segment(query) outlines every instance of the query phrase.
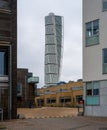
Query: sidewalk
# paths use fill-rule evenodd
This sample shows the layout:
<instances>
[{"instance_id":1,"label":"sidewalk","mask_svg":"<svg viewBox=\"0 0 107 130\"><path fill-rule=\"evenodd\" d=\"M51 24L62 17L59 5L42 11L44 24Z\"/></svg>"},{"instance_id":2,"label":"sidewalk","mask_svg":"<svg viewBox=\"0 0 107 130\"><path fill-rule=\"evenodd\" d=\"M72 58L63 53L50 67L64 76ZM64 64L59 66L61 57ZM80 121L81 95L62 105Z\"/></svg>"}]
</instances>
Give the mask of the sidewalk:
<instances>
[{"instance_id":1,"label":"sidewalk","mask_svg":"<svg viewBox=\"0 0 107 130\"><path fill-rule=\"evenodd\" d=\"M2 126L6 126L6 129L1 129L4 130L107 130L107 120L102 122L101 122L98 120L93 120L93 118L81 117L67 117L63 118L52 118L36 119L30 119L18 120L6 121L1 123Z\"/></svg>"},{"instance_id":2,"label":"sidewalk","mask_svg":"<svg viewBox=\"0 0 107 130\"><path fill-rule=\"evenodd\" d=\"M35 119L33 118L44 118L59 117L68 117L77 116L78 112L78 109L76 108L71 108L57 107L43 107L41 108L31 108L33 109L27 108L19 108L18 110L18 114L23 116L27 119L31 118Z\"/></svg>"},{"instance_id":3,"label":"sidewalk","mask_svg":"<svg viewBox=\"0 0 107 130\"><path fill-rule=\"evenodd\" d=\"M25 119L21 119L13 120L8 121L0 122L0 126L5 126L6 128L1 130L107 130L107 117L103 118L99 117L88 117L76 116L77 110L78 109L64 108L39 108L37 109L18 109L18 112L22 114L22 113L25 114L25 117L29 115L29 118ZM49 117L50 114L53 117ZM46 117L43 118L44 114ZM33 114L33 118L31 117ZM55 116L58 115L60 116ZM71 111L72 109L72 113ZM41 113L41 117L40 115ZM38 113L35 113L36 112Z\"/></svg>"}]
</instances>

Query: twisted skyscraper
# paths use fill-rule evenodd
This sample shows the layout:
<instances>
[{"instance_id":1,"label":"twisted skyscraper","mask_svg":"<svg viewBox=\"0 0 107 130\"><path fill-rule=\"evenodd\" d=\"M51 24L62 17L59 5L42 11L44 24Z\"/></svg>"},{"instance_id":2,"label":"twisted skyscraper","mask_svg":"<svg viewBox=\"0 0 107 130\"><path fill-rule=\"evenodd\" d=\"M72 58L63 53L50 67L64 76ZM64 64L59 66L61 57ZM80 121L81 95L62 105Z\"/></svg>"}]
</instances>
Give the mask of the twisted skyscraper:
<instances>
[{"instance_id":1,"label":"twisted skyscraper","mask_svg":"<svg viewBox=\"0 0 107 130\"><path fill-rule=\"evenodd\" d=\"M61 62L62 52L63 34L63 18L61 16L57 16L52 13L49 14L49 15L45 17L45 85L48 86L56 85L59 81L60 73Z\"/></svg>"}]
</instances>

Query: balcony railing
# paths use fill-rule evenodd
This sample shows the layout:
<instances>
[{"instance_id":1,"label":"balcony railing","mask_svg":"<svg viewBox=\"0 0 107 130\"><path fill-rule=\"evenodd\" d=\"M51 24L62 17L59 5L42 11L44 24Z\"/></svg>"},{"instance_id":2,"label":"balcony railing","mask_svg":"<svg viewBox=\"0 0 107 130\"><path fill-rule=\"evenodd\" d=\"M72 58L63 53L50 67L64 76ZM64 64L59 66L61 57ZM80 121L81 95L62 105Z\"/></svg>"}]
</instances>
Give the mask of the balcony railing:
<instances>
[{"instance_id":1,"label":"balcony railing","mask_svg":"<svg viewBox=\"0 0 107 130\"><path fill-rule=\"evenodd\" d=\"M9 4L9 2L2 0L0 0L0 8L4 9L8 9L9 10L10 9Z\"/></svg>"},{"instance_id":2,"label":"balcony railing","mask_svg":"<svg viewBox=\"0 0 107 130\"><path fill-rule=\"evenodd\" d=\"M31 77L29 78L28 79L28 83L39 83L39 77Z\"/></svg>"},{"instance_id":3,"label":"balcony railing","mask_svg":"<svg viewBox=\"0 0 107 130\"><path fill-rule=\"evenodd\" d=\"M7 76L1 76L0 74L0 82L8 82L9 81L9 77Z\"/></svg>"},{"instance_id":4,"label":"balcony railing","mask_svg":"<svg viewBox=\"0 0 107 130\"><path fill-rule=\"evenodd\" d=\"M0 41L11 42L12 38L13 37L10 37L0 36Z\"/></svg>"}]
</instances>

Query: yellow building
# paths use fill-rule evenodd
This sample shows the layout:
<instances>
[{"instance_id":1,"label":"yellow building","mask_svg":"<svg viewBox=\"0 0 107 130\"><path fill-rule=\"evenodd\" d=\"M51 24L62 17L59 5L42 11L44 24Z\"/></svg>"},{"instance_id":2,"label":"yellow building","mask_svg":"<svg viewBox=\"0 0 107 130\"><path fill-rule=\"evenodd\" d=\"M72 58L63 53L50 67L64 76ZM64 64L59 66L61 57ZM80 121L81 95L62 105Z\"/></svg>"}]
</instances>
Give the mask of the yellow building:
<instances>
[{"instance_id":1,"label":"yellow building","mask_svg":"<svg viewBox=\"0 0 107 130\"><path fill-rule=\"evenodd\" d=\"M35 97L35 99L36 107L47 106L56 106L60 107L58 106L70 107L74 107L78 106L79 102L82 101L83 97L83 82L81 81L79 82L70 82L65 84L59 85L54 86L45 88L41 88L37 90L37 95L39 96Z\"/></svg>"}]
</instances>

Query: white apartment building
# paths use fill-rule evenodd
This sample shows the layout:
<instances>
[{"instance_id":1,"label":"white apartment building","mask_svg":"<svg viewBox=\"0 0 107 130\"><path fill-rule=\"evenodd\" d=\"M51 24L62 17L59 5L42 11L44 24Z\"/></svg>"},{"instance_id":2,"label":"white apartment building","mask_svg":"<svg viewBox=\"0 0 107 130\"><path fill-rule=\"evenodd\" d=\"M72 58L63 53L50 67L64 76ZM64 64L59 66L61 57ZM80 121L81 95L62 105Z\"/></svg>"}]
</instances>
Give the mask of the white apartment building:
<instances>
[{"instance_id":1,"label":"white apartment building","mask_svg":"<svg viewBox=\"0 0 107 130\"><path fill-rule=\"evenodd\" d=\"M83 75L84 89L84 93L85 111L85 115L94 116L107 116L107 0L83 0Z\"/></svg>"}]
</instances>

